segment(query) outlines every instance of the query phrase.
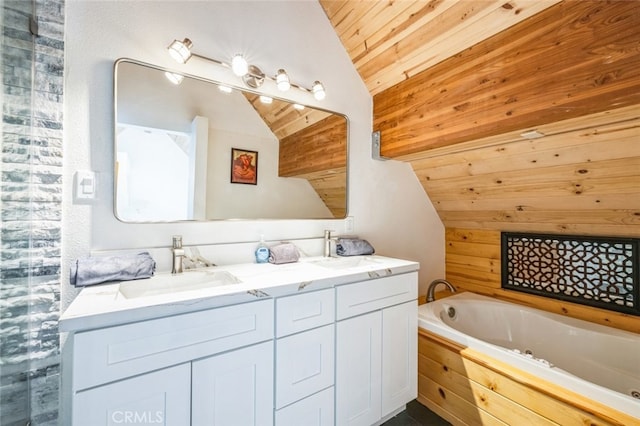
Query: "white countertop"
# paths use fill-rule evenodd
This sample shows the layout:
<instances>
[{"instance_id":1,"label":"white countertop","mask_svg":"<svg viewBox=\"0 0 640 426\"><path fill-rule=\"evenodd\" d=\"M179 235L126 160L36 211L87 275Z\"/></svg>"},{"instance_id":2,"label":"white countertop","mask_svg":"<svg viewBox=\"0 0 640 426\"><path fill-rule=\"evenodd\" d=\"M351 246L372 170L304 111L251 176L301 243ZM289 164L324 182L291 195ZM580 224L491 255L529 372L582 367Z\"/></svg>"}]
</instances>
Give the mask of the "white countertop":
<instances>
[{"instance_id":1,"label":"white countertop","mask_svg":"<svg viewBox=\"0 0 640 426\"><path fill-rule=\"evenodd\" d=\"M269 264L238 264L196 269L196 273L204 271L209 272L224 271L239 279L239 283L193 289L172 291L159 294L128 298L123 293L120 286L153 286L161 281L175 281L175 288L180 288L181 283L189 280L192 270L176 275L160 273L149 279L97 285L84 288L59 319L59 327L61 332L76 332L145 320L256 300L289 295L304 291L312 291L348 283L416 271L420 265L416 262L374 255L332 258L314 257L303 258L299 262L279 265Z\"/></svg>"}]
</instances>

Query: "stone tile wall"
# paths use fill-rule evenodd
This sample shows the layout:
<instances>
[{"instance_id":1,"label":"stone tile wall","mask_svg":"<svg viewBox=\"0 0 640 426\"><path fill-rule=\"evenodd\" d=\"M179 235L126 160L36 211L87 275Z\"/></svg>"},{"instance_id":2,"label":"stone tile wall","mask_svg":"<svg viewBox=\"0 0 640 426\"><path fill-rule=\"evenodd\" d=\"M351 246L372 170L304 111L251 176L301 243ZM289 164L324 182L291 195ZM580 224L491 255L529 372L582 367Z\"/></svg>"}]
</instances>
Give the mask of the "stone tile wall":
<instances>
[{"instance_id":1,"label":"stone tile wall","mask_svg":"<svg viewBox=\"0 0 640 426\"><path fill-rule=\"evenodd\" d=\"M64 0L36 0L37 37L31 37L29 22L32 11L32 2L23 0L0 0L2 31L0 35L2 86L2 147L0 167L0 242L1 246L0 269L0 426L45 425L57 425L59 377L59 340L57 323L59 318L62 190L62 142L64 23Z\"/></svg>"}]
</instances>

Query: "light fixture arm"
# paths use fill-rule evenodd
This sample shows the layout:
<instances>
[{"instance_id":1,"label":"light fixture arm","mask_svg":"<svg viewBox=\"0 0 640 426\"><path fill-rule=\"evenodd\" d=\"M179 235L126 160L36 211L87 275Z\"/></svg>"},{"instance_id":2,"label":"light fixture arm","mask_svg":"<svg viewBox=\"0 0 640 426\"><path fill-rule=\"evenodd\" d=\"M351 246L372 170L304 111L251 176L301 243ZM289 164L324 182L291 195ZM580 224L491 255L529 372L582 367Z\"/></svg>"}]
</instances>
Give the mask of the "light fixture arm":
<instances>
[{"instance_id":1,"label":"light fixture arm","mask_svg":"<svg viewBox=\"0 0 640 426\"><path fill-rule=\"evenodd\" d=\"M247 63L247 70L244 74L240 75L245 85L256 90L263 84L265 79L269 79L275 83L279 90L285 91L291 88L297 89L313 95L317 100L321 100L325 98L326 94L324 86L319 81L315 81L310 89L297 84L291 83L288 74L281 67L274 76L267 75L258 67ZM215 64L221 66L230 70L234 70L233 66L229 63L205 56L192 52L193 43L187 37L183 41L175 40L168 48L174 59L181 63L186 63L192 56ZM282 84L284 83L278 78L286 78L287 84ZM180 55L176 55L176 51L179 51Z\"/></svg>"}]
</instances>

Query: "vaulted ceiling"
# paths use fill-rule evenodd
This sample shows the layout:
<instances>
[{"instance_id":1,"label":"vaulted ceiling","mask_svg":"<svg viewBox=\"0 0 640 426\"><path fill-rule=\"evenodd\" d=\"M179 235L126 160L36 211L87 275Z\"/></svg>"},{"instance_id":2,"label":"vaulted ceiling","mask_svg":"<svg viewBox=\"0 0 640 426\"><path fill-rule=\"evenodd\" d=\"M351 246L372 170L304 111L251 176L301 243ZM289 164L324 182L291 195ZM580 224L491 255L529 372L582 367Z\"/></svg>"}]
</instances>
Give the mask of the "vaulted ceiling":
<instances>
[{"instance_id":1,"label":"vaulted ceiling","mask_svg":"<svg viewBox=\"0 0 640 426\"><path fill-rule=\"evenodd\" d=\"M319 0L374 100L374 130L381 131L382 155L410 163L446 227L602 235L640 236L640 8L636 1L616 0L501 0L343 1ZM530 140L520 134L536 129L546 137Z\"/></svg>"},{"instance_id":2,"label":"vaulted ceiling","mask_svg":"<svg viewBox=\"0 0 640 426\"><path fill-rule=\"evenodd\" d=\"M363 80L371 93L375 95L492 36L518 23L559 2L560 0L404 0L395 1L319 0Z\"/></svg>"}]
</instances>

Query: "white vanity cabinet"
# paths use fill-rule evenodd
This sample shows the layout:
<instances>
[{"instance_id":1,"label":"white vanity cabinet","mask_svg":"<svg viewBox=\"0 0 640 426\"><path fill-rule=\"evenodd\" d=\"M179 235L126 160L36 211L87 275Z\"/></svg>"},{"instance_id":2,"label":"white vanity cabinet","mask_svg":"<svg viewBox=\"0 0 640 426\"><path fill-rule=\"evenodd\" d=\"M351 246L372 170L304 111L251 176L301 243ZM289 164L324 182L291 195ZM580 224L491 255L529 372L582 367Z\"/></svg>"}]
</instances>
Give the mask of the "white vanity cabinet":
<instances>
[{"instance_id":1,"label":"white vanity cabinet","mask_svg":"<svg viewBox=\"0 0 640 426\"><path fill-rule=\"evenodd\" d=\"M334 288L322 290L276 299L276 337L275 386L276 390L275 407L275 421L277 426L329 426L334 424L334 403L335 311L335 303Z\"/></svg>"},{"instance_id":2,"label":"white vanity cabinet","mask_svg":"<svg viewBox=\"0 0 640 426\"><path fill-rule=\"evenodd\" d=\"M270 299L82 332L73 335L72 376L73 389L72 408L73 425L81 426L86 425L96 426L126 423L151 424L157 423L169 426L231 424L258 425L271 425L273 416L273 300ZM213 423L207 416L212 405L219 409ZM253 418L254 422L238 423L239 419ZM243 396L232 405L229 403L237 396ZM257 401L249 401L252 394Z\"/></svg>"},{"instance_id":3,"label":"white vanity cabinet","mask_svg":"<svg viewBox=\"0 0 640 426\"><path fill-rule=\"evenodd\" d=\"M336 287L337 322L336 332L336 425L367 426L374 424L399 409L417 396L417 273L413 272Z\"/></svg>"},{"instance_id":4,"label":"white vanity cabinet","mask_svg":"<svg viewBox=\"0 0 640 426\"><path fill-rule=\"evenodd\" d=\"M63 349L61 422L73 426L101 426L127 424L178 426L296 426L377 425L417 396L417 262L375 256L362 259L319 259L284 266L266 265L265 273L255 273L256 265L246 265L246 276L242 266L229 267L239 274L242 284L198 291L151 296L135 299L123 297L117 284L84 289L61 318L61 330L68 333ZM135 283L152 286L154 281Z\"/></svg>"}]
</instances>

